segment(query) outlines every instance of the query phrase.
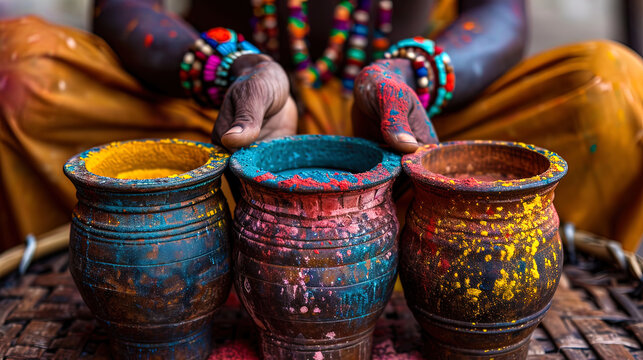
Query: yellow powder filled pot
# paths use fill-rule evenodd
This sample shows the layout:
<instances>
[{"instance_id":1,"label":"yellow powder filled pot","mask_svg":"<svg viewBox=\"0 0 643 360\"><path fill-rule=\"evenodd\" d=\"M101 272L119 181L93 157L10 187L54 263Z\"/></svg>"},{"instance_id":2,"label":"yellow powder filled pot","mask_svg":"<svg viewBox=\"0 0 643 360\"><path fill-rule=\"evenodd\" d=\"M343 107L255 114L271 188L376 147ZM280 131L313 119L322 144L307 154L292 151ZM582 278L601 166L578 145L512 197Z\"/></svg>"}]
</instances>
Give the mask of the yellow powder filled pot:
<instances>
[{"instance_id":1,"label":"yellow powder filled pot","mask_svg":"<svg viewBox=\"0 0 643 360\"><path fill-rule=\"evenodd\" d=\"M73 213L70 240L70 270L85 302L102 325L107 329L111 344L113 357L119 359L203 359L209 355L213 313L228 297L231 284L228 234L229 210L221 190L221 175L230 156L214 145L189 141L164 139L118 142L91 149L70 159L64 167L65 173L76 187L78 203Z\"/></svg>"},{"instance_id":2,"label":"yellow powder filled pot","mask_svg":"<svg viewBox=\"0 0 643 360\"><path fill-rule=\"evenodd\" d=\"M567 170L567 163L555 153L531 145L493 141L464 141L425 146L402 159L404 170L413 180L416 196L408 212L400 246L400 275L407 302L425 332L427 357L437 359L524 359L527 355L529 338L549 308L562 271L562 247L558 233L559 219L553 204L554 189Z\"/></svg>"}]
</instances>

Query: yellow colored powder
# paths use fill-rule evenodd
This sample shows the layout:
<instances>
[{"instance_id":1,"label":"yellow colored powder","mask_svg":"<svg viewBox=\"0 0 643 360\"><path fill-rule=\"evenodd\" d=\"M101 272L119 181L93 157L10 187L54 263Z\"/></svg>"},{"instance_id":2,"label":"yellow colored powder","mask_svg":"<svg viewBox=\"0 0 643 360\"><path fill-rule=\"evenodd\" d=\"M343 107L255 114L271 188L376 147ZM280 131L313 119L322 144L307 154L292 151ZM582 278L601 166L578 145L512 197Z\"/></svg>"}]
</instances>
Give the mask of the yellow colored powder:
<instances>
[{"instance_id":1,"label":"yellow colored powder","mask_svg":"<svg viewBox=\"0 0 643 360\"><path fill-rule=\"evenodd\" d=\"M138 180L168 177L174 175L180 174L185 172L185 170L174 169L166 168L154 168L150 169L136 169L128 171L121 172L116 175L116 178L121 179L134 179Z\"/></svg>"}]
</instances>

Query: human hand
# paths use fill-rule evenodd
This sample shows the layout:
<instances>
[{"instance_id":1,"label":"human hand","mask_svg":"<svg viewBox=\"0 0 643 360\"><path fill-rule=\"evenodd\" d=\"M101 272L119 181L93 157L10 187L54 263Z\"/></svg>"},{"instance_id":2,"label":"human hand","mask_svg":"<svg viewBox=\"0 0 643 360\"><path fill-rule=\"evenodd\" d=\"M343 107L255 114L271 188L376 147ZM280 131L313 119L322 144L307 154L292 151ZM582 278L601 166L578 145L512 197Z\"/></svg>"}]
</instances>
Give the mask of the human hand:
<instances>
[{"instance_id":1,"label":"human hand","mask_svg":"<svg viewBox=\"0 0 643 360\"><path fill-rule=\"evenodd\" d=\"M297 111L295 103L289 93L289 81L287 75L280 65L264 55L251 54L239 57L231 67L231 72L236 78L229 88L226 94L214 127L212 138L213 142L220 144L232 152L255 141L296 134L297 125Z\"/></svg>"},{"instance_id":2,"label":"human hand","mask_svg":"<svg viewBox=\"0 0 643 360\"><path fill-rule=\"evenodd\" d=\"M352 114L353 127L355 135L381 142L385 142L398 151L406 153L415 151L419 145L437 143L438 139L431 122L412 87L408 85L414 82L413 70L409 61L405 59L393 59L391 60L380 60L363 69L357 77L354 90L355 100L353 105Z\"/></svg>"}]
</instances>

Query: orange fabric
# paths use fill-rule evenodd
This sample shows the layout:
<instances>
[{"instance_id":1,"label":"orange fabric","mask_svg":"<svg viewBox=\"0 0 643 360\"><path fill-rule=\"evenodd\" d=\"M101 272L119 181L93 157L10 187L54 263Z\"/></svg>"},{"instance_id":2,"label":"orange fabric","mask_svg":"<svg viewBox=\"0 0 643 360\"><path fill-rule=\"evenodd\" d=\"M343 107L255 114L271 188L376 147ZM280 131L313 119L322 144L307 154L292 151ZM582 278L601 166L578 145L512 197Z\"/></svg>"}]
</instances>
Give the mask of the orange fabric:
<instances>
[{"instance_id":1,"label":"orange fabric","mask_svg":"<svg viewBox=\"0 0 643 360\"><path fill-rule=\"evenodd\" d=\"M115 140L142 138L181 138L209 142L216 112L203 110L190 101L166 98L148 92L130 75L121 68L115 55L103 40L94 35L74 29L51 25L33 16L0 22L0 154L0 250L16 245L29 233L39 234L69 221L69 214L76 200L74 186L63 176L62 167L67 159L80 151Z\"/></svg>"},{"instance_id":2,"label":"orange fabric","mask_svg":"<svg viewBox=\"0 0 643 360\"><path fill-rule=\"evenodd\" d=\"M202 110L189 101L165 98L146 91L120 67L115 56L102 40L93 35L67 28L50 25L34 18L25 18L0 23L0 133L0 249L16 244L29 232L38 234L67 221L75 200L73 188L60 170L68 157L87 148L115 140L152 137L173 137L208 141L216 112ZM528 59L495 83L475 102L461 112L434 119L441 140L473 138L519 140L536 144L558 152L570 162L570 171L557 190L557 206L563 220L572 221L579 227L619 240L630 250L635 249L643 230L643 108L643 64L640 58L622 46L606 42L589 42L556 49ZM298 93L306 110L299 127L304 132L351 134L350 109L352 100L343 96L340 83L336 79L321 89L300 88Z\"/></svg>"}]
</instances>

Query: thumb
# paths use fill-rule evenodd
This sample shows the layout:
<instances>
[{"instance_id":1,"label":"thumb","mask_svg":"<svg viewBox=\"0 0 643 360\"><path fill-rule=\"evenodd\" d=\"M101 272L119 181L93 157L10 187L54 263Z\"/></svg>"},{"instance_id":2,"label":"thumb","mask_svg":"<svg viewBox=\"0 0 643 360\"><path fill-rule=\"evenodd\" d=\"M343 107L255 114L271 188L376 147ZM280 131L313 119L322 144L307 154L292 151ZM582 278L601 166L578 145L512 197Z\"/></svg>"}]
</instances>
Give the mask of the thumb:
<instances>
[{"instance_id":1,"label":"thumb","mask_svg":"<svg viewBox=\"0 0 643 360\"><path fill-rule=\"evenodd\" d=\"M381 133L385 141L395 149L401 152L406 153L415 151L418 147L418 143L409 123L409 116L415 105L412 101L415 95L410 87L400 82L392 82L384 85L380 89L380 97L379 109Z\"/></svg>"},{"instance_id":2,"label":"thumb","mask_svg":"<svg viewBox=\"0 0 643 360\"><path fill-rule=\"evenodd\" d=\"M258 101L250 101L246 96L240 97L231 92L226 97L220 111L219 116L215 124L214 138L220 139L220 143L229 150L233 151L239 148L250 145L259 137L266 110L266 106Z\"/></svg>"}]
</instances>

